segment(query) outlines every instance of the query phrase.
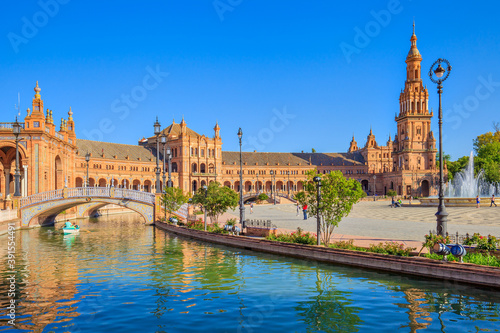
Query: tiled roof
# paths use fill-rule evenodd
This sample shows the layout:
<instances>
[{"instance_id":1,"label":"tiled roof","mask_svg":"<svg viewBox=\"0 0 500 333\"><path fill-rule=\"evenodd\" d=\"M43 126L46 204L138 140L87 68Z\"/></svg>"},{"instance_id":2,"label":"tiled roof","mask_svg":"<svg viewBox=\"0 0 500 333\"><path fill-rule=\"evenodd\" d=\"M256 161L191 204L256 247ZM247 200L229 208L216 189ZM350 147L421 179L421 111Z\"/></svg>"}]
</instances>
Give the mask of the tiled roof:
<instances>
[{"instance_id":1,"label":"tiled roof","mask_svg":"<svg viewBox=\"0 0 500 333\"><path fill-rule=\"evenodd\" d=\"M181 134L181 125L176 123L172 123L172 124L162 130L159 135L160 135L164 134L170 138L174 137L175 138L179 138ZM195 138L201 137L201 135L190 129L191 128L186 127L186 132L187 136L189 136ZM155 140L155 136L152 136L148 138L149 143L150 142L156 142Z\"/></svg>"},{"instance_id":2,"label":"tiled roof","mask_svg":"<svg viewBox=\"0 0 500 333\"><path fill-rule=\"evenodd\" d=\"M255 165L256 162L259 165L266 165L268 162L270 166L279 164L281 166L290 164L290 166L309 165L309 161L311 161L312 165L321 166L319 165L327 166L358 165L364 165L364 159L360 152L346 153L274 153L252 152L243 152L242 155L243 162L249 165ZM239 164L239 152L234 152L222 151L222 160L227 165Z\"/></svg>"},{"instance_id":3,"label":"tiled roof","mask_svg":"<svg viewBox=\"0 0 500 333\"><path fill-rule=\"evenodd\" d=\"M170 136L175 136L179 137L181 133L181 125L176 123L174 123L163 129L160 135L163 134ZM199 134L187 127L186 128L186 132L188 136L194 137L196 138L201 136Z\"/></svg>"},{"instance_id":4,"label":"tiled roof","mask_svg":"<svg viewBox=\"0 0 500 333\"><path fill-rule=\"evenodd\" d=\"M155 157L152 152L143 146L111 143L78 139L76 140L79 156L84 156L88 152L92 154L91 159L102 158L104 152L104 158L109 159L113 159L116 154L116 160L126 160L128 155L129 160L138 160L139 158L143 161L149 161L152 157L154 161Z\"/></svg>"}]
</instances>

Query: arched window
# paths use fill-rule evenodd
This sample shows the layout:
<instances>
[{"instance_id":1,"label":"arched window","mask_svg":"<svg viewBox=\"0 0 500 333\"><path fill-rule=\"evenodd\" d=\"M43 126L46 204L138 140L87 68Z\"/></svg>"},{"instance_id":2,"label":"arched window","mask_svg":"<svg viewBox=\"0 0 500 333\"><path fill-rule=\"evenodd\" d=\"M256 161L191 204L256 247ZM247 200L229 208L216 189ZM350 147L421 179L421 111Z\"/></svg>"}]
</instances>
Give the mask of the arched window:
<instances>
[{"instance_id":1,"label":"arched window","mask_svg":"<svg viewBox=\"0 0 500 333\"><path fill-rule=\"evenodd\" d=\"M198 164L194 163L192 165L192 172L195 173L197 172L197 165Z\"/></svg>"},{"instance_id":2,"label":"arched window","mask_svg":"<svg viewBox=\"0 0 500 333\"><path fill-rule=\"evenodd\" d=\"M201 163L200 166L200 173L206 173L206 167L204 163Z\"/></svg>"}]
</instances>

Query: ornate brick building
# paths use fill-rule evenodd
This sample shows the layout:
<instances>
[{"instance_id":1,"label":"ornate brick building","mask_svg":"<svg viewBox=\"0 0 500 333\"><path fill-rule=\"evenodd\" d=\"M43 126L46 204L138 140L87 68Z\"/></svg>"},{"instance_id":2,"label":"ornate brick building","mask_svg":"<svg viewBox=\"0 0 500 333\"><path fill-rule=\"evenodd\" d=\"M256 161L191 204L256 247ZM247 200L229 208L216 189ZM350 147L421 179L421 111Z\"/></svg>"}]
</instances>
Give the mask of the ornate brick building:
<instances>
[{"instance_id":1,"label":"ornate brick building","mask_svg":"<svg viewBox=\"0 0 500 333\"><path fill-rule=\"evenodd\" d=\"M161 132L159 137L142 138L136 146L76 139L75 124L70 107L67 119L61 119L60 129L56 130L51 109L43 110L43 102L37 82L31 112L28 108L20 138L20 154L21 192L23 196L59 188L85 186L87 181L89 186L115 186L151 192L155 191L155 171L157 154L163 170L164 146L160 142L158 155L156 149L157 141L163 134L171 151L171 171L173 185L191 192L213 180L238 191L240 186L239 175L239 152L222 151L220 128L216 123L211 136L200 135L188 127L184 119L179 123L173 122ZM396 114L397 132L393 142L389 136L385 146L378 145L371 128L364 146L360 148L353 135L347 153L277 153L243 152L243 188L245 192L269 192L273 190L285 195L301 190L306 171L315 168L322 174L339 169L346 177L357 179L369 195L382 195L392 188L402 195L426 196L435 194L438 175L435 162L436 142L431 129L431 119L433 115L428 106L428 92L421 79L421 56L416 46L417 37L413 31L410 50L406 58L406 69L407 77L399 98L399 110ZM14 192L15 141L10 123L2 123L0 127L0 197L3 201ZM90 157L87 180L87 163L84 156L88 153ZM161 187L165 183L162 176Z\"/></svg>"}]
</instances>

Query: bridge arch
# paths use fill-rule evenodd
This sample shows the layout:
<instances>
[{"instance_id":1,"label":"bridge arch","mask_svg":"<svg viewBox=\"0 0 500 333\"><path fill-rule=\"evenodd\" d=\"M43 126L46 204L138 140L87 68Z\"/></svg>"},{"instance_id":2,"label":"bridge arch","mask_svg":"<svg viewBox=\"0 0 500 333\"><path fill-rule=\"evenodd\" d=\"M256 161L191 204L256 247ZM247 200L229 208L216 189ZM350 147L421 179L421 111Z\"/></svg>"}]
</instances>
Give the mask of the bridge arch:
<instances>
[{"instance_id":1,"label":"bridge arch","mask_svg":"<svg viewBox=\"0 0 500 333\"><path fill-rule=\"evenodd\" d=\"M78 206L78 217L84 217L86 212L97 205L115 204L127 208L140 214L148 225L154 222L155 195L151 193L142 192L123 189L107 188L88 188L68 188L35 194L21 199L21 223L22 227L29 227L37 223L41 225L50 225L54 223L55 217L65 210Z\"/></svg>"}]
</instances>

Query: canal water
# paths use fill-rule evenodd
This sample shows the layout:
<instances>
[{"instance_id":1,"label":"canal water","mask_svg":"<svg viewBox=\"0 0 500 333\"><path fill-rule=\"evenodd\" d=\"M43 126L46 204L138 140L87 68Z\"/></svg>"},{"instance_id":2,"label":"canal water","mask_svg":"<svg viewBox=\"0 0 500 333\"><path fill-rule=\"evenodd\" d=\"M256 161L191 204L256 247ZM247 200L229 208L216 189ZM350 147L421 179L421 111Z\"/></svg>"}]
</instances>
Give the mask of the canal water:
<instances>
[{"instance_id":1,"label":"canal water","mask_svg":"<svg viewBox=\"0 0 500 333\"><path fill-rule=\"evenodd\" d=\"M41 228L15 232L15 273L8 267L7 236L1 236L0 332L7 332L216 332L392 332L471 332L500 330L500 293L452 283L447 283L263 254L184 239L143 224L138 215L128 214L82 222L80 235L66 236L54 233L55 228ZM15 274L15 327L9 324L8 312L10 283L8 277Z\"/></svg>"}]
</instances>

